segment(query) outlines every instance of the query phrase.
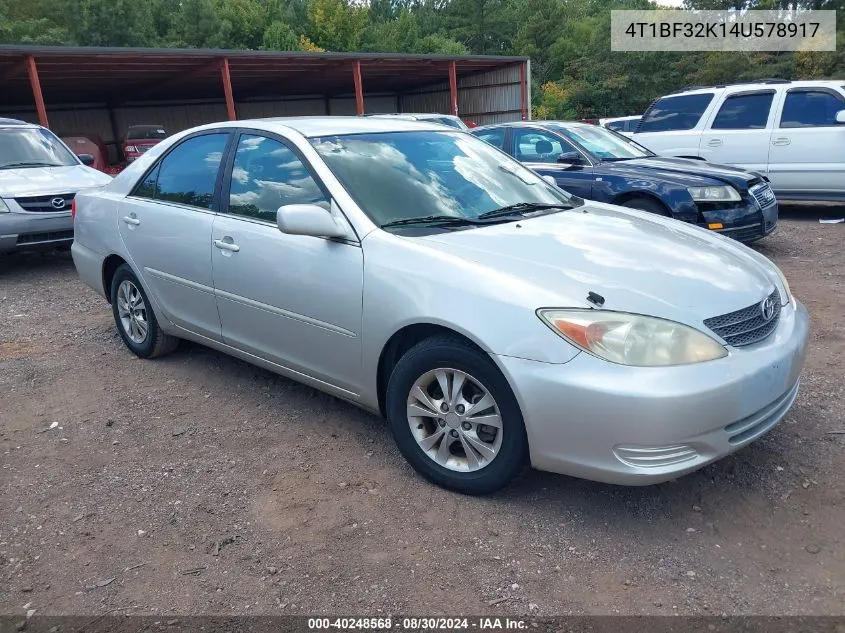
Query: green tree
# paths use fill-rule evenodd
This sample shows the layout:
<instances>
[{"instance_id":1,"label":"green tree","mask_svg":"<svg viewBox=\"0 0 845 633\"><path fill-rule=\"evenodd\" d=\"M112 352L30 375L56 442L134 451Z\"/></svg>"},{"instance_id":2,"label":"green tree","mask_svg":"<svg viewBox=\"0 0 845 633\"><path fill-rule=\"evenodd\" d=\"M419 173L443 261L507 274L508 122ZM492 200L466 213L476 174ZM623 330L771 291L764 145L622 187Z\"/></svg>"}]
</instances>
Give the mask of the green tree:
<instances>
[{"instance_id":1,"label":"green tree","mask_svg":"<svg viewBox=\"0 0 845 633\"><path fill-rule=\"evenodd\" d=\"M308 0L308 35L313 42L319 46L331 51L358 51L368 22L368 10L366 6L353 4L344 0Z\"/></svg>"},{"instance_id":2,"label":"green tree","mask_svg":"<svg viewBox=\"0 0 845 633\"><path fill-rule=\"evenodd\" d=\"M297 51L302 50L299 36L286 23L279 21L275 21L267 27L263 35L262 44L261 49L266 50L289 51Z\"/></svg>"}]
</instances>

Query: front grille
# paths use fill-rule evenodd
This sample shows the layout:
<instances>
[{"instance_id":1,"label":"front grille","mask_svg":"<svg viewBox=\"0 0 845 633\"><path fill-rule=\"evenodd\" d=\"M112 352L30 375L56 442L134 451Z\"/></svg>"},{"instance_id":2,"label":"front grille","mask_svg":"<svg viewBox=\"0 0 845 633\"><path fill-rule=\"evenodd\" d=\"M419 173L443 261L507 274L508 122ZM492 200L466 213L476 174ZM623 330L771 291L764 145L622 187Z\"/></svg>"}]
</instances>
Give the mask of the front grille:
<instances>
[{"instance_id":1,"label":"front grille","mask_svg":"<svg viewBox=\"0 0 845 633\"><path fill-rule=\"evenodd\" d=\"M137 145L136 147L139 153L144 153L151 149L151 146L141 145Z\"/></svg>"},{"instance_id":2,"label":"front grille","mask_svg":"<svg viewBox=\"0 0 845 633\"><path fill-rule=\"evenodd\" d=\"M25 245L60 241L73 240L74 236L74 230L67 230L65 231L59 231L19 235L17 239L17 245Z\"/></svg>"},{"instance_id":3,"label":"front grille","mask_svg":"<svg viewBox=\"0 0 845 633\"><path fill-rule=\"evenodd\" d=\"M63 193L48 195L16 198L15 200L20 207L25 211L32 212L50 212L54 213L61 212L70 212L75 193ZM61 206L56 206L59 200L61 200ZM52 203L55 199L56 204Z\"/></svg>"},{"instance_id":4,"label":"front grille","mask_svg":"<svg viewBox=\"0 0 845 633\"><path fill-rule=\"evenodd\" d=\"M777 326L781 310L781 300L778 290L776 289L765 300L737 311L704 320L704 324L723 339L730 345L737 347L745 346L761 341L771 334ZM770 318L766 319L763 312L763 306L769 300L773 301L773 312Z\"/></svg>"},{"instance_id":5,"label":"front grille","mask_svg":"<svg viewBox=\"0 0 845 633\"><path fill-rule=\"evenodd\" d=\"M749 191L755 199L761 208L764 208L774 204L776 201L775 195L768 183L765 182L752 186Z\"/></svg>"}]
</instances>

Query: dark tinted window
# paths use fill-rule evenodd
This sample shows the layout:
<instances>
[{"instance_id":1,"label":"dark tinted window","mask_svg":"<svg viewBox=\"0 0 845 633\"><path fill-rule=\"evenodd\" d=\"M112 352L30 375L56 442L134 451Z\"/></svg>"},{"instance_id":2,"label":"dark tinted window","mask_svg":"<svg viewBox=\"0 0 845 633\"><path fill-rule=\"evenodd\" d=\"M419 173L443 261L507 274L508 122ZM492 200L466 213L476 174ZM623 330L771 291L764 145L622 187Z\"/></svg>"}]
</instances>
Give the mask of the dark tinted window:
<instances>
[{"instance_id":1,"label":"dark tinted window","mask_svg":"<svg viewBox=\"0 0 845 633\"><path fill-rule=\"evenodd\" d=\"M130 126L128 130L125 138L132 140L161 140L167 137L166 131L163 126L155 125L142 125L138 126Z\"/></svg>"},{"instance_id":2,"label":"dark tinted window","mask_svg":"<svg viewBox=\"0 0 845 633\"><path fill-rule=\"evenodd\" d=\"M787 92L780 124L780 128L829 126L842 125L836 123L835 117L837 112L845 109L845 100L829 92L815 91Z\"/></svg>"},{"instance_id":3,"label":"dark tinted window","mask_svg":"<svg viewBox=\"0 0 845 633\"><path fill-rule=\"evenodd\" d=\"M146 198L155 198L157 180L161 164L159 163L153 170L149 172L145 179L138 184L133 194L136 196Z\"/></svg>"},{"instance_id":4,"label":"dark tinted window","mask_svg":"<svg viewBox=\"0 0 845 633\"><path fill-rule=\"evenodd\" d=\"M284 144L269 138L252 135L242 135L239 141L234 162L229 197L229 213L260 219L275 223L278 207L289 204L318 204L329 209L329 200L296 154Z\"/></svg>"},{"instance_id":5,"label":"dark tinted window","mask_svg":"<svg viewBox=\"0 0 845 633\"><path fill-rule=\"evenodd\" d=\"M478 132L474 134L480 139L500 149L504 149L505 135L506 132L504 128L490 130Z\"/></svg>"},{"instance_id":6,"label":"dark tinted window","mask_svg":"<svg viewBox=\"0 0 845 633\"><path fill-rule=\"evenodd\" d=\"M155 179L154 195L148 197L209 209L211 205L219 167L229 134L220 133L194 137L184 141L169 153L145 181L141 183L136 191L136 195L143 195L141 191L149 192L153 185L149 178Z\"/></svg>"},{"instance_id":7,"label":"dark tinted window","mask_svg":"<svg viewBox=\"0 0 845 633\"><path fill-rule=\"evenodd\" d=\"M722 105L712 125L712 129L764 129L766 125L774 96L774 92L729 96Z\"/></svg>"},{"instance_id":8,"label":"dark tinted window","mask_svg":"<svg viewBox=\"0 0 845 633\"><path fill-rule=\"evenodd\" d=\"M686 130L694 128L712 100L714 95L710 93L668 97L662 98L655 102L645 115L637 132L654 132L676 130Z\"/></svg>"}]
</instances>

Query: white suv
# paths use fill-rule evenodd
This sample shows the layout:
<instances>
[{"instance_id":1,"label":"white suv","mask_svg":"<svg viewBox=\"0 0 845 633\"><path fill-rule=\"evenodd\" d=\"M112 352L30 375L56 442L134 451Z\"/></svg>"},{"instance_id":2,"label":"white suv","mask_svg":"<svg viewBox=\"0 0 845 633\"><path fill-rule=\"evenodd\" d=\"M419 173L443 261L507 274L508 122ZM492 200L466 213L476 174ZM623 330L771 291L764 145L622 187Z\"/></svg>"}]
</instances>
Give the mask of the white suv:
<instances>
[{"instance_id":1,"label":"white suv","mask_svg":"<svg viewBox=\"0 0 845 633\"><path fill-rule=\"evenodd\" d=\"M646 112L633 139L661 155L705 159L712 162L739 166L766 175L779 199L808 200L845 200L845 81L808 81L763 80L753 83L690 89L667 95L655 101Z\"/></svg>"}]
</instances>

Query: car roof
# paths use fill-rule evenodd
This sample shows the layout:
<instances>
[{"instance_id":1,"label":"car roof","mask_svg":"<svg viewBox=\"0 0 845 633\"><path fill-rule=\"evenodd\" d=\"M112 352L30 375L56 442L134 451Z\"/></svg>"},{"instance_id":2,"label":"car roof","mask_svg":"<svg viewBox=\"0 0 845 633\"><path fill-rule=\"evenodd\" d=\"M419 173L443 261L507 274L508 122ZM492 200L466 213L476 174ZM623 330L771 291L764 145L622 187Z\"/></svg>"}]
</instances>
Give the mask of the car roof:
<instances>
[{"instance_id":1,"label":"car roof","mask_svg":"<svg viewBox=\"0 0 845 633\"><path fill-rule=\"evenodd\" d=\"M802 80L796 81L776 79L764 79L766 80L751 81L742 83L713 85L709 86L696 86L683 89L663 95L663 97L671 97L683 95L711 93L716 91L737 90L743 91L772 89L778 86L783 86L789 88L802 88L825 87L842 88L845 84L845 80Z\"/></svg>"},{"instance_id":2,"label":"car roof","mask_svg":"<svg viewBox=\"0 0 845 633\"><path fill-rule=\"evenodd\" d=\"M405 119L422 120L431 119L454 118L459 118L453 115L436 113L381 113L379 114L365 115L369 117L382 118L394 118Z\"/></svg>"},{"instance_id":3,"label":"car roof","mask_svg":"<svg viewBox=\"0 0 845 633\"><path fill-rule=\"evenodd\" d=\"M489 129L504 127L522 128L527 127L552 128L565 128L569 129L590 128L598 127L595 124L573 121L539 120L532 120L530 121L517 121L504 123L500 123L483 126L479 126L471 130L472 133Z\"/></svg>"},{"instance_id":4,"label":"car roof","mask_svg":"<svg viewBox=\"0 0 845 633\"><path fill-rule=\"evenodd\" d=\"M405 131L435 131L444 132L444 125L394 117L323 116L313 116L311 117L284 117L231 121L203 126L203 129L226 127L251 127L268 131L282 132L286 130L293 130L306 137L311 137L356 134L394 132Z\"/></svg>"},{"instance_id":5,"label":"car roof","mask_svg":"<svg viewBox=\"0 0 845 633\"><path fill-rule=\"evenodd\" d=\"M0 126L7 127L27 127L29 128L38 127L37 125L24 121L16 119L8 118L0 118Z\"/></svg>"}]
</instances>

